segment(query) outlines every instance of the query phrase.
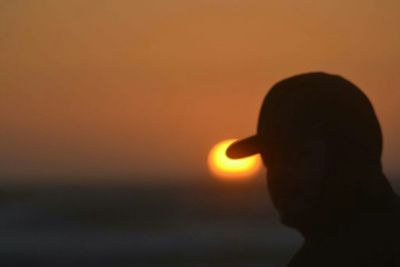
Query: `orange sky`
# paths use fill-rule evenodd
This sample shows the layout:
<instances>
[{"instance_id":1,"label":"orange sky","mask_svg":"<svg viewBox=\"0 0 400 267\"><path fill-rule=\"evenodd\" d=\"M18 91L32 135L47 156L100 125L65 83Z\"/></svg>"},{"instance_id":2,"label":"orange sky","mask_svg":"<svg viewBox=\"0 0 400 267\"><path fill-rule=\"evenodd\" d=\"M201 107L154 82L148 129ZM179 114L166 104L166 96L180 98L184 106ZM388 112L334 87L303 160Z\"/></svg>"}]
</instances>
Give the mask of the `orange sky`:
<instances>
[{"instance_id":1,"label":"orange sky","mask_svg":"<svg viewBox=\"0 0 400 267\"><path fill-rule=\"evenodd\" d=\"M372 100L382 124L385 139L384 166L389 173L400 172L400 104L400 49L400 2L393 0L371 1L327 0L323 1L209 0L194 1L180 0L125 1L73 0L51 0L37 1L5 0L0 2L0 176L24 180L32 176L75 177L83 175L108 177L122 175L140 174L135 177L189 177L207 173L206 157L209 149L221 139L248 135L255 131L259 107L263 97L272 84L281 79L297 73L319 70L341 74L359 85Z\"/></svg>"}]
</instances>

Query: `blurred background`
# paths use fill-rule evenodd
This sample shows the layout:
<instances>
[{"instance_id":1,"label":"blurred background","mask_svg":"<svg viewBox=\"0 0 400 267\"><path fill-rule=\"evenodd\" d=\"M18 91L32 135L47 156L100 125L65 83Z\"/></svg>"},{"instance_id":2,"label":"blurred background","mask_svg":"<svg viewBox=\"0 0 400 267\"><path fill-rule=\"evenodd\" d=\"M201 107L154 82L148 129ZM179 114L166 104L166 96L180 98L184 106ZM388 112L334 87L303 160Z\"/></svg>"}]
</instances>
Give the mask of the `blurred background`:
<instances>
[{"instance_id":1,"label":"blurred background","mask_svg":"<svg viewBox=\"0 0 400 267\"><path fill-rule=\"evenodd\" d=\"M398 121L400 92L400 34L400 2L393 0L325 0L321 1L219 0L149 0L66 0L50 1L0 0L0 261L5 266L284 266L301 243L301 235L280 225L266 190L265 171L240 182L216 179L207 168L207 156L213 145L222 140L247 136L255 132L259 108L265 94L274 83L291 75L312 71L324 71L342 75L358 85L369 97L381 122L384 135L383 162L386 174L396 189L400 188L400 125Z\"/></svg>"}]
</instances>

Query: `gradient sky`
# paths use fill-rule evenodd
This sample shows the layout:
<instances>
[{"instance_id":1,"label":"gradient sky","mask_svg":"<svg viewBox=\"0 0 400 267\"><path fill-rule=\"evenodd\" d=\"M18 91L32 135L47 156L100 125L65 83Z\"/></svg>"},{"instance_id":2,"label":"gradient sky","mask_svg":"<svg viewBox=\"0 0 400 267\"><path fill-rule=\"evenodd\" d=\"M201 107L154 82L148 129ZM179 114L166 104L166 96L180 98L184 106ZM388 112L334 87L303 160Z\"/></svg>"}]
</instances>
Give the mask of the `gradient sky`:
<instances>
[{"instance_id":1,"label":"gradient sky","mask_svg":"<svg viewBox=\"0 0 400 267\"><path fill-rule=\"evenodd\" d=\"M0 0L0 177L24 181L41 177L63 177L72 181L80 176L107 177L128 175L137 180L157 177L168 180L178 177L191 177L207 173L206 157L211 146L222 139L249 135L255 131L259 107L266 92L278 80L297 73L319 70L341 74L361 87L373 102L384 132L384 166L388 173L400 172L400 72L400 0L370 0L277 1L259 0L145 0L140 1L122 0L44 0L38 1Z\"/></svg>"}]
</instances>

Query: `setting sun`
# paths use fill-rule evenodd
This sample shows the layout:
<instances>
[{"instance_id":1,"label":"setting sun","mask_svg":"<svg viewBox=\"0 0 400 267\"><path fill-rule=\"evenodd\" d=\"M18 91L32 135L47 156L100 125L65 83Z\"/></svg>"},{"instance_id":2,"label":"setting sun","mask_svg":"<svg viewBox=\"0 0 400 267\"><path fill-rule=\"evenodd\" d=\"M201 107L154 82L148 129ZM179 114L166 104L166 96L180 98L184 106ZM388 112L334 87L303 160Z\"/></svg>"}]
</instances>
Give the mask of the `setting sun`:
<instances>
[{"instance_id":1,"label":"setting sun","mask_svg":"<svg viewBox=\"0 0 400 267\"><path fill-rule=\"evenodd\" d=\"M236 141L236 139L229 139L220 142L215 145L210 151L208 157L208 162L209 168L213 175L219 178L227 180L240 180L249 179L253 177L261 168L261 162L259 156L257 155L241 159L232 159L226 156L226 151L230 144Z\"/></svg>"}]
</instances>

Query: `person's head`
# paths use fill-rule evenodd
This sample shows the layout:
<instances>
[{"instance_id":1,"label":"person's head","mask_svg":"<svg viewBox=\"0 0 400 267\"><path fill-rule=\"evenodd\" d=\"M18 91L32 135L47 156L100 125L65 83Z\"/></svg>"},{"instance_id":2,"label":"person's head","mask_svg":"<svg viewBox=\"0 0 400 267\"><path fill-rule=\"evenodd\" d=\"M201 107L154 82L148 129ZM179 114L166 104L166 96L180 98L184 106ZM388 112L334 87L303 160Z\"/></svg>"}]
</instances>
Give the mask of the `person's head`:
<instances>
[{"instance_id":1,"label":"person's head","mask_svg":"<svg viewBox=\"0 0 400 267\"><path fill-rule=\"evenodd\" d=\"M353 84L339 76L322 73L309 73L288 78L274 85L265 98L259 116L257 135L234 143L227 151L228 157L239 158L259 152L267 169L267 183L272 200L280 215L282 222L301 230L310 227L310 219L315 223L328 221L335 217L373 205L391 190L381 170L382 137L379 123L372 106L366 96Z\"/></svg>"}]
</instances>

